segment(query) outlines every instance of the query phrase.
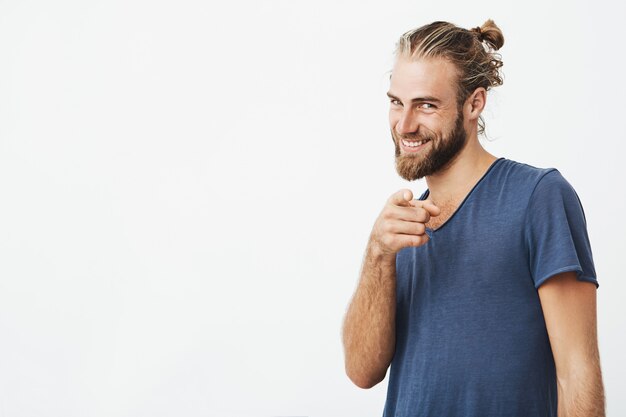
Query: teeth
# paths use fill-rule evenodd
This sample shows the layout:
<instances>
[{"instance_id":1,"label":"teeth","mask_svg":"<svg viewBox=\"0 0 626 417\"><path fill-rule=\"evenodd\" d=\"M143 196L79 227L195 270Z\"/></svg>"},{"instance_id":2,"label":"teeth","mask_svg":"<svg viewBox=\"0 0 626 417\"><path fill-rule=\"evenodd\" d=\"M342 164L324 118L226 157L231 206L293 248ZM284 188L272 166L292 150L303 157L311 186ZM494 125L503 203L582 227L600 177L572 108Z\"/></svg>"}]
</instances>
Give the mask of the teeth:
<instances>
[{"instance_id":1,"label":"teeth","mask_svg":"<svg viewBox=\"0 0 626 417\"><path fill-rule=\"evenodd\" d=\"M412 147L416 147L421 145L426 142L424 141L413 141L413 142L405 140L402 140L402 142L405 146Z\"/></svg>"}]
</instances>

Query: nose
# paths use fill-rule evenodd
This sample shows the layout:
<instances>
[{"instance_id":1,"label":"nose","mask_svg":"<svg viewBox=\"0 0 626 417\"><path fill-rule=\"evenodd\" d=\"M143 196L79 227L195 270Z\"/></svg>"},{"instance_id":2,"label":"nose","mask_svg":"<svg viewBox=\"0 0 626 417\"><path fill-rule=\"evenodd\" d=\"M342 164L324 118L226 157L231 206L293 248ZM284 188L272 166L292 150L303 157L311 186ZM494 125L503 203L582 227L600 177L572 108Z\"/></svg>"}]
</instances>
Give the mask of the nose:
<instances>
[{"instance_id":1,"label":"nose","mask_svg":"<svg viewBox=\"0 0 626 417\"><path fill-rule=\"evenodd\" d=\"M396 123L395 129L397 133L402 135L417 132L419 124L416 116L410 108L404 110L401 115L400 119Z\"/></svg>"}]
</instances>

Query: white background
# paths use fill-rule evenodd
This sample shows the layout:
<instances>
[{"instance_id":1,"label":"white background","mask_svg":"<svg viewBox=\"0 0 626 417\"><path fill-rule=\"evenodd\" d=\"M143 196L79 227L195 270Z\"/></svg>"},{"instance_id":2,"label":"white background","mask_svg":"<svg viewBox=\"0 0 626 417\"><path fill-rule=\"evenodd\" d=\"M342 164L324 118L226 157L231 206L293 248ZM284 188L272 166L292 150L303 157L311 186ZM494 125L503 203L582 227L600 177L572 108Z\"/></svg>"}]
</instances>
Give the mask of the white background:
<instances>
[{"instance_id":1,"label":"white background","mask_svg":"<svg viewBox=\"0 0 626 417\"><path fill-rule=\"evenodd\" d=\"M0 416L316 416L323 417L381 416L387 381L370 390L359 390L344 376L340 329L345 310L356 284L363 252L371 226L390 193L406 186L421 194L426 183L406 183L396 175L387 122L386 87L395 41L404 31L438 19L471 28L492 17L504 32L504 85L490 93L486 115L489 140L482 141L490 153L542 167L556 166L577 190L585 208L600 287L598 294L599 337L609 416L625 416L625 319L623 270L626 198L623 191L626 105L623 6L603 1L524 2L312 1L58 1L0 1Z\"/></svg>"}]
</instances>

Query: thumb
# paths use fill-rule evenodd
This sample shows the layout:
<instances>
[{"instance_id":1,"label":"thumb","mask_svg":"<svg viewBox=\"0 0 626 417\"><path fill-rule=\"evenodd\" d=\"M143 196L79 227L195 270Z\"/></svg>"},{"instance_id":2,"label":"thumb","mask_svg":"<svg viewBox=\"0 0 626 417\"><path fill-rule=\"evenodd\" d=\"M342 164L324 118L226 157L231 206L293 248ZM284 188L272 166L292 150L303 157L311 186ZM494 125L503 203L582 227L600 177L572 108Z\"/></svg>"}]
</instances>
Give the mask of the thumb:
<instances>
[{"instance_id":1,"label":"thumb","mask_svg":"<svg viewBox=\"0 0 626 417\"><path fill-rule=\"evenodd\" d=\"M403 192L403 197L406 202L410 202L413 198L413 194L411 190L407 189L406 188Z\"/></svg>"}]
</instances>

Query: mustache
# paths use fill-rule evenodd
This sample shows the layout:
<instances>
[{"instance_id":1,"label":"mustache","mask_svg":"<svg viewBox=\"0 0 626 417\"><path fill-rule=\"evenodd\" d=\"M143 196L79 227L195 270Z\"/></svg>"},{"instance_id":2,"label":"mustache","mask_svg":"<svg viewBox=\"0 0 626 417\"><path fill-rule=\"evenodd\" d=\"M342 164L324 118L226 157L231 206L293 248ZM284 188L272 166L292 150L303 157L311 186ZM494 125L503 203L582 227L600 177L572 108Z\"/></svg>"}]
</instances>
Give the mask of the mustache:
<instances>
[{"instance_id":1,"label":"mustache","mask_svg":"<svg viewBox=\"0 0 626 417\"><path fill-rule=\"evenodd\" d=\"M418 141L431 140L436 138L435 134L431 132L418 132L407 134L400 134L393 129L392 130L392 136L399 140Z\"/></svg>"}]
</instances>

